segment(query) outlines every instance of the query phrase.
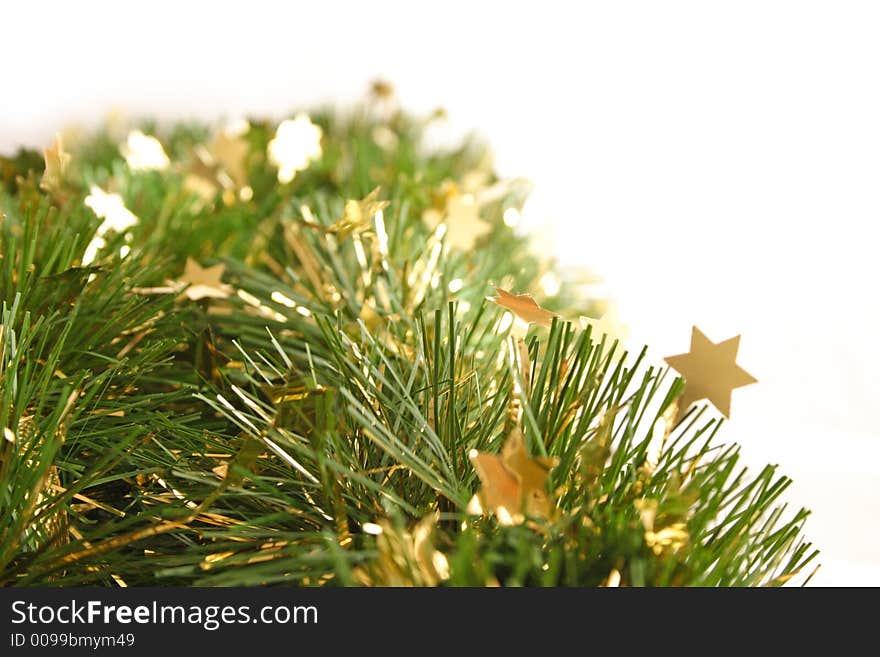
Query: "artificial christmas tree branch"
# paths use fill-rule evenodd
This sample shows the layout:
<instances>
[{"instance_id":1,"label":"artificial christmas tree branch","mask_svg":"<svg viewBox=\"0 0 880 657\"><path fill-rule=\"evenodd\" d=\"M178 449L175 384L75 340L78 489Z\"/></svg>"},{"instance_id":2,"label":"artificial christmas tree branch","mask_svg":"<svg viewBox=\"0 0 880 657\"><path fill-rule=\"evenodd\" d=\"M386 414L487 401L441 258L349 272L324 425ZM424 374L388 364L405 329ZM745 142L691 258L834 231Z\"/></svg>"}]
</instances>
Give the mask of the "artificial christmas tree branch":
<instances>
[{"instance_id":1,"label":"artificial christmas tree branch","mask_svg":"<svg viewBox=\"0 0 880 657\"><path fill-rule=\"evenodd\" d=\"M279 123L251 120L214 129L201 125L139 126L126 136L109 129L55 146L42 155L25 150L1 160L0 225L0 423L5 431L0 461L0 582L4 585L566 585L773 585L806 580L816 552L800 537L806 511L786 515L778 500L789 482L769 467L753 477L738 465L738 448L717 443L718 421L709 410L677 407L685 384L641 354L626 354L612 336L578 328L566 319L602 314L601 304L567 283L548 296L536 282L556 275L551 263L529 251L529 240L512 228L525 197L523 183L497 179L485 149L473 140L447 151L427 151L421 135L434 118L416 119L375 98L350 115L320 111ZM537 298L514 297L506 309L486 298L494 286Z\"/></svg>"}]
</instances>

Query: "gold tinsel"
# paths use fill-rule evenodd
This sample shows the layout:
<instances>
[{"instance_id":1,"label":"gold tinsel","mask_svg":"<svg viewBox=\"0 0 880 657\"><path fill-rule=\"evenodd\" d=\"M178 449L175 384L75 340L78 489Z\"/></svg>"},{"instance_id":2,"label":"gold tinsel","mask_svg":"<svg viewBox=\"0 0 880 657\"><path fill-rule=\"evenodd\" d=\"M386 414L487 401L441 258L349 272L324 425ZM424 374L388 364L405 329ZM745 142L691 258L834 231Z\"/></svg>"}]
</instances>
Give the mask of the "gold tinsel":
<instances>
[{"instance_id":1,"label":"gold tinsel","mask_svg":"<svg viewBox=\"0 0 880 657\"><path fill-rule=\"evenodd\" d=\"M45 508L63 489L58 467L54 464L49 467L44 475L25 496L27 506L22 515L31 516L31 521L27 523L24 532L23 543L30 543L34 551L42 549L47 546L60 547L68 543L69 539L67 510L61 505L48 514L44 513ZM30 415L19 418L17 435L12 443L9 439L11 432L7 433L6 449L17 449L19 453L28 452L38 453L47 439L45 435L39 435L34 416ZM53 437L48 439L57 441L60 446L64 439L64 427L60 424ZM31 469L37 467L37 463L31 458L24 462L24 467Z\"/></svg>"},{"instance_id":2,"label":"gold tinsel","mask_svg":"<svg viewBox=\"0 0 880 657\"><path fill-rule=\"evenodd\" d=\"M449 577L449 566L445 555L434 547L434 530L439 517L436 512L421 519L411 531L400 527L386 519L366 525L365 531L375 535L378 555L373 561L355 571L355 575L359 582L367 586L436 586Z\"/></svg>"}]
</instances>

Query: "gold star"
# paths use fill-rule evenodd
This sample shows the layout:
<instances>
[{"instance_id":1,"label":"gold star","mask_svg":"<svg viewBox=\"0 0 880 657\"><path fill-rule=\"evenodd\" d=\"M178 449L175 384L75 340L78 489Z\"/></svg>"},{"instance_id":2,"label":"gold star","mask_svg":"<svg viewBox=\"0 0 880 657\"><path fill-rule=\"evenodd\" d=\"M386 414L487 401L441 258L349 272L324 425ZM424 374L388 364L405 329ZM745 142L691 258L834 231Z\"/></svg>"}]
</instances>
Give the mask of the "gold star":
<instances>
[{"instance_id":1,"label":"gold star","mask_svg":"<svg viewBox=\"0 0 880 657\"><path fill-rule=\"evenodd\" d=\"M550 471L556 464L556 460L542 457L532 458L526 450L524 437L520 429L516 428L508 436L500 455L471 450L469 457L482 484L481 488L474 496L468 506L468 511L475 514L494 513L502 524L510 525L523 523L526 515L545 518L550 515L551 503L545 487Z\"/></svg>"},{"instance_id":2,"label":"gold star","mask_svg":"<svg viewBox=\"0 0 880 657\"><path fill-rule=\"evenodd\" d=\"M618 348L616 352L620 356L624 348L623 344L629 334L629 327L619 321L616 305L611 304L602 317L597 319L581 316L580 321L583 328L592 327L592 338L594 342L600 343L603 335L607 336L605 340L605 346L602 354L603 358L611 349L615 341L618 340Z\"/></svg>"},{"instance_id":3,"label":"gold star","mask_svg":"<svg viewBox=\"0 0 880 657\"><path fill-rule=\"evenodd\" d=\"M474 193L459 193L458 188L454 183L445 183L438 192L437 207L428 208L423 214L423 220L432 231L442 222L446 227L445 244L462 251L467 251L473 248L475 243L492 230L492 225L482 220L480 216L480 204Z\"/></svg>"},{"instance_id":4,"label":"gold star","mask_svg":"<svg viewBox=\"0 0 880 657\"><path fill-rule=\"evenodd\" d=\"M135 130L129 133L125 143L120 146L120 150L130 169L137 171L164 170L170 165L170 161L161 144L157 138L145 134L139 130Z\"/></svg>"},{"instance_id":5,"label":"gold star","mask_svg":"<svg viewBox=\"0 0 880 657\"><path fill-rule=\"evenodd\" d=\"M226 298L232 289L229 285L222 283L222 277L226 266L222 263L206 268L201 267L198 262L188 257L185 267L185 271L179 282L188 286L182 294L192 300L196 300L204 298Z\"/></svg>"},{"instance_id":6,"label":"gold star","mask_svg":"<svg viewBox=\"0 0 880 657\"><path fill-rule=\"evenodd\" d=\"M66 168L71 158L70 154L64 151L62 138L61 134L57 134L53 145L49 148L44 150L45 167L40 186L47 191L54 192L59 190L63 182Z\"/></svg>"},{"instance_id":7,"label":"gold star","mask_svg":"<svg viewBox=\"0 0 880 657\"><path fill-rule=\"evenodd\" d=\"M449 565L445 554L435 549L434 534L439 518L439 513L435 511L426 516L410 531L387 519L383 519L376 523L364 523L363 528L365 533L376 536L377 555L375 559L354 570L354 574L364 584L374 586L436 586L449 577Z\"/></svg>"},{"instance_id":8,"label":"gold star","mask_svg":"<svg viewBox=\"0 0 880 657\"><path fill-rule=\"evenodd\" d=\"M247 140L244 136L250 128L246 121L239 121L217 131L211 143L207 145L199 145L194 148L189 170L184 179L184 187L189 191L201 197L204 202L211 202L219 190L223 191L223 200L228 205L234 204L236 197L248 201L253 191L248 185L247 162L250 148Z\"/></svg>"},{"instance_id":9,"label":"gold star","mask_svg":"<svg viewBox=\"0 0 880 657\"><path fill-rule=\"evenodd\" d=\"M370 93L375 99L386 100L393 98L395 95L395 91L393 85L389 82L383 79L374 79L370 86Z\"/></svg>"},{"instance_id":10,"label":"gold star","mask_svg":"<svg viewBox=\"0 0 880 657\"><path fill-rule=\"evenodd\" d=\"M757 380L735 363L741 335L716 344L710 341L697 327L693 327L690 352L665 358L665 361L685 378L685 388L678 405L684 412L694 400L707 399L726 417L730 417L731 394L733 389L758 382Z\"/></svg>"},{"instance_id":11,"label":"gold star","mask_svg":"<svg viewBox=\"0 0 880 657\"><path fill-rule=\"evenodd\" d=\"M529 294L514 295L496 286L497 297L488 297L489 300L511 311L517 319L526 324L536 324L547 327L551 327L552 319L558 315L539 306Z\"/></svg>"},{"instance_id":12,"label":"gold star","mask_svg":"<svg viewBox=\"0 0 880 657\"><path fill-rule=\"evenodd\" d=\"M291 182L299 171L307 169L310 163L321 158L322 154L321 142L323 134L321 127L312 123L307 114L300 113L293 119L284 120L279 124L274 138L268 143L267 148L268 157L271 163L278 167L278 181L283 184Z\"/></svg>"},{"instance_id":13,"label":"gold star","mask_svg":"<svg viewBox=\"0 0 880 657\"><path fill-rule=\"evenodd\" d=\"M249 151L249 144L243 137L228 130L219 130L210 146L210 152L214 159L229 177L237 188L241 188L247 184L247 173L246 162Z\"/></svg>"},{"instance_id":14,"label":"gold star","mask_svg":"<svg viewBox=\"0 0 880 657\"><path fill-rule=\"evenodd\" d=\"M445 222L447 226L446 242L456 248L465 251L471 249L478 240L490 232L492 225L482 220L479 213L480 209L479 204L472 194L455 195L449 199L446 205L446 213Z\"/></svg>"},{"instance_id":15,"label":"gold star","mask_svg":"<svg viewBox=\"0 0 880 657\"><path fill-rule=\"evenodd\" d=\"M355 233L361 233L371 229L374 216L389 205L389 201L381 201L377 199L381 188L377 187L361 200L348 199L345 203L343 216L330 226L329 230L336 233L341 240Z\"/></svg>"}]
</instances>

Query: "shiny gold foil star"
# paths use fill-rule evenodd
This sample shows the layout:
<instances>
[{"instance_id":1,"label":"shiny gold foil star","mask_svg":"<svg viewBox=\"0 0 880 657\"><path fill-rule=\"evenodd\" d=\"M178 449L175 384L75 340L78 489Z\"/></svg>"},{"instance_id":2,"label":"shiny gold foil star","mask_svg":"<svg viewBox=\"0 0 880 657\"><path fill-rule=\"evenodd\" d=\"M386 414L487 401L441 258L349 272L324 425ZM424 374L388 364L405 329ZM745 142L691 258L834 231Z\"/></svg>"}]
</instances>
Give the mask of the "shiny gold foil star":
<instances>
[{"instance_id":1,"label":"shiny gold foil star","mask_svg":"<svg viewBox=\"0 0 880 657\"><path fill-rule=\"evenodd\" d=\"M521 524L527 516L546 518L550 515L551 505L546 489L546 485L550 470L556 465L556 459L530 456L526 450L524 437L520 429L515 428L507 438L500 455L473 450L468 453L482 486L469 503L467 512L475 514L494 513L500 522L505 525Z\"/></svg>"},{"instance_id":2,"label":"shiny gold foil star","mask_svg":"<svg viewBox=\"0 0 880 657\"><path fill-rule=\"evenodd\" d=\"M684 412L694 400L707 399L726 417L730 417L731 394L733 389L758 382L757 380L735 363L741 335L716 344L710 341L697 327L693 327L690 352L665 358L665 361L685 379L685 388L678 405Z\"/></svg>"},{"instance_id":3,"label":"shiny gold foil star","mask_svg":"<svg viewBox=\"0 0 880 657\"><path fill-rule=\"evenodd\" d=\"M188 257L185 267L185 271L179 282L188 286L181 295L193 300L198 300L204 298L224 298L229 296L232 287L221 282L226 266L222 263L204 268L200 266L198 262Z\"/></svg>"},{"instance_id":4,"label":"shiny gold foil star","mask_svg":"<svg viewBox=\"0 0 880 657\"><path fill-rule=\"evenodd\" d=\"M55 192L59 190L63 182L66 168L71 158L70 154L64 151L62 136L58 133L53 144L50 148L44 150L45 168L40 184L43 189L50 192Z\"/></svg>"},{"instance_id":5,"label":"shiny gold foil star","mask_svg":"<svg viewBox=\"0 0 880 657\"><path fill-rule=\"evenodd\" d=\"M377 212L381 211L389 205L389 201L381 201L377 199L381 189L377 187L361 200L348 199L345 203L343 216L330 226L329 230L337 234L339 238L343 239L354 233L361 233L373 228L372 222Z\"/></svg>"},{"instance_id":6,"label":"shiny gold foil star","mask_svg":"<svg viewBox=\"0 0 880 657\"><path fill-rule=\"evenodd\" d=\"M536 324L547 327L551 327L552 319L558 315L539 306L529 294L522 294L514 295L496 286L497 297L488 297L489 300L511 311L517 319L526 324Z\"/></svg>"}]
</instances>

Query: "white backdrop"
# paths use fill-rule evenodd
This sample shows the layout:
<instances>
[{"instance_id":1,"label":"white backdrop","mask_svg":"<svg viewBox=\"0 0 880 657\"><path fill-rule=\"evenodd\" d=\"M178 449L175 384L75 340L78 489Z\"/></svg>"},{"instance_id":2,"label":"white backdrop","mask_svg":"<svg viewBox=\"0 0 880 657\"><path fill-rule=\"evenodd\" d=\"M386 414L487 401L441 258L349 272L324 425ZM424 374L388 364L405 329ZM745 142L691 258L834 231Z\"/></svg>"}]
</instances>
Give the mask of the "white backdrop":
<instances>
[{"instance_id":1,"label":"white backdrop","mask_svg":"<svg viewBox=\"0 0 880 657\"><path fill-rule=\"evenodd\" d=\"M97 122L111 109L173 117L272 113L331 99L344 104L361 96L369 80L380 75L394 82L404 105L418 111L444 105L456 126L477 129L493 141L503 173L530 177L538 187L528 217L542 231L551 226L561 261L591 266L605 278L632 333L632 345L649 344L654 358L687 350L691 324L697 324L715 341L743 333L739 362L762 382L734 392L733 418L722 435L741 444L750 463L775 462L796 481L787 499L814 509L807 533L824 550L818 584L880 584L880 431L877 427L880 359L877 240L880 203L880 4L869 2L830 1L541 3L411 2L153 2L6 3L0 10L0 150L46 144L55 129L73 120Z\"/></svg>"}]
</instances>

